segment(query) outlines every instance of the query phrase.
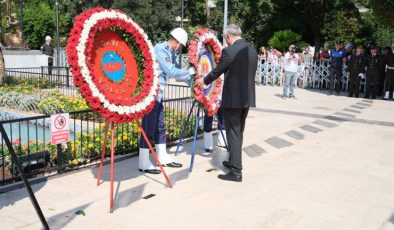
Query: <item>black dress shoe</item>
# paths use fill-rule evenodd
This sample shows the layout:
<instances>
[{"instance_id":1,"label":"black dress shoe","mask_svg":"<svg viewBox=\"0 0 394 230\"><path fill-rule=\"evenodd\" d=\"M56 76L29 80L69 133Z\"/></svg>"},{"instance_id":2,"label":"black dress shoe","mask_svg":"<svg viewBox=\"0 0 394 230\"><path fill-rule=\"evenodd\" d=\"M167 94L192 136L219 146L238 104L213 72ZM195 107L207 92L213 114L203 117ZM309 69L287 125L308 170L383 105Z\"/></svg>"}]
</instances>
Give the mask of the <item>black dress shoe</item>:
<instances>
[{"instance_id":1,"label":"black dress shoe","mask_svg":"<svg viewBox=\"0 0 394 230\"><path fill-rule=\"evenodd\" d=\"M225 167L230 169L231 167L231 166L229 162L230 161L223 161L222 163L224 167L225 165Z\"/></svg>"},{"instance_id":2,"label":"black dress shoe","mask_svg":"<svg viewBox=\"0 0 394 230\"><path fill-rule=\"evenodd\" d=\"M172 162L167 164L162 164L163 167L180 168L182 167L182 164L174 162Z\"/></svg>"},{"instance_id":3,"label":"black dress shoe","mask_svg":"<svg viewBox=\"0 0 394 230\"><path fill-rule=\"evenodd\" d=\"M213 149L206 149L204 150L208 153L213 153Z\"/></svg>"},{"instance_id":4,"label":"black dress shoe","mask_svg":"<svg viewBox=\"0 0 394 230\"><path fill-rule=\"evenodd\" d=\"M236 174L233 172L228 172L230 173L218 175L218 178L223 180L230 181L238 182L242 182L242 174Z\"/></svg>"},{"instance_id":5,"label":"black dress shoe","mask_svg":"<svg viewBox=\"0 0 394 230\"><path fill-rule=\"evenodd\" d=\"M150 169L142 170L144 169L139 169L140 172L151 174L159 174L162 172L160 170L156 169Z\"/></svg>"}]
</instances>

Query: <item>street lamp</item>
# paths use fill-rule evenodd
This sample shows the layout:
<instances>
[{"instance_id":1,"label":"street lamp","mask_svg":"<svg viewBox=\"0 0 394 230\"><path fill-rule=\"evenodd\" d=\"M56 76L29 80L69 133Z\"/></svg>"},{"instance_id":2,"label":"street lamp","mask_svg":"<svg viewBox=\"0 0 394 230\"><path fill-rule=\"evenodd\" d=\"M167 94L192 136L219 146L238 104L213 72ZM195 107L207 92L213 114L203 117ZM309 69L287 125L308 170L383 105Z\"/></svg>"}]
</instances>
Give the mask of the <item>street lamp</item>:
<instances>
[{"instance_id":1,"label":"street lamp","mask_svg":"<svg viewBox=\"0 0 394 230\"><path fill-rule=\"evenodd\" d=\"M21 16L20 25L21 40L23 41L23 19L24 15L23 17L24 0L21 0L20 3L20 12Z\"/></svg>"},{"instance_id":2,"label":"street lamp","mask_svg":"<svg viewBox=\"0 0 394 230\"><path fill-rule=\"evenodd\" d=\"M181 0L181 22L180 27L183 28L184 16L184 0Z\"/></svg>"},{"instance_id":3,"label":"street lamp","mask_svg":"<svg viewBox=\"0 0 394 230\"><path fill-rule=\"evenodd\" d=\"M225 0L224 3L224 18L223 33L223 45L226 46L227 46L226 41L224 35L224 30L227 25L228 9L228 0Z\"/></svg>"},{"instance_id":4,"label":"street lamp","mask_svg":"<svg viewBox=\"0 0 394 230\"><path fill-rule=\"evenodd\" d=\"M59 4L58 0L56 0L56 38L57 36L56 43L57 43L56 45L57 55L56 62L56 66L59 67L60 65L60 46L59 29Z\"/></svg>"}]
</instances>

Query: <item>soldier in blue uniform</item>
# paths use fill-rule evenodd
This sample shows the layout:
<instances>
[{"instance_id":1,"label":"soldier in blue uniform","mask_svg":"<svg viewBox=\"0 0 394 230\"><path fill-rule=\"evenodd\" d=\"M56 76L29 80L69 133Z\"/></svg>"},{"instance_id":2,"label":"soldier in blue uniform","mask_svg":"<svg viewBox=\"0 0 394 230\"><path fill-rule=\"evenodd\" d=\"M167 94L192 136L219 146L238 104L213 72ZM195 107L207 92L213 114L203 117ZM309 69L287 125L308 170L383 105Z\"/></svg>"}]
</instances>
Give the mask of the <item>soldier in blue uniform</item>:
<instances>
[{"instance_id":1,"label":"soldier in blue uniform","mask_svg":"<svg viewBox=\"0 0 394 230\"><path fill-rule=\"evenodd\" d=\"M344 49L343 48L343 42L344 41L340 40L336 42L336 44L335 49L332 50L330 54L331 67L330 68L330 84L329 95L332 95L332 91L333 91L335 86L336 92L336 94L339 95L341 88L341 82L342 76L343 66L346 62L346 53Z\"/></svg>"},{"instance_id":2,"label":"soldier in blue uniform","mask_svg":"<svg viewBox=\"0 0 394 230\"><path fill-rule=\"evenodd\" d=\"M143 118L142 125L151 143L154 142L157 154L160 162L163 166L172 167L182 167L181 163L176 163L172 157L167 153L166 148L165 122L163 102L163 93L167 84L168 84L169 78L173 78L179 81L184 81L191 84L192 76L195 73L193 68L189 69L190 70L180 68L179 58L179 54L183 47L186 46L188 39L187 33L181 28L176 28L170 33L170 37L168 41L160 43L155 46L156 59L159 66L159 81L160 89L157 98L156 104L152 111ZM139 163L139 170L144 173L159 174L160 172L150 160L149 155L149 148L144 138L140 136Z\"/></svg>"}]
</instances>

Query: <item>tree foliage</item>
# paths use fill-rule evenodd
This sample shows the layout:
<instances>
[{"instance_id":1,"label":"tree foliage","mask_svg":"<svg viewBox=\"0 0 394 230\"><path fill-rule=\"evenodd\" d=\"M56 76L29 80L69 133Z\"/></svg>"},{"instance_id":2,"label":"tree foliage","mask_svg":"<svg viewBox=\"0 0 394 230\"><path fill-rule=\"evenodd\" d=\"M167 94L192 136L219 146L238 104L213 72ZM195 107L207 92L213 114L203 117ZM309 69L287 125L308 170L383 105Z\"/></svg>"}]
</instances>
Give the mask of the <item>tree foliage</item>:
<instances>
[{"instance_id":1,"label":"tree foliage","mask_svg":"<svg viewBox=\"0 0 394 230\"><path fill-rule=\"evenodd\" d=\"M388 26L392 28L394 28L394 0L370 0L370 5L372 9L374 14L381 23Z\"/></svg>"},{"instance_id":2,"label":"tree foliage","mask_svg":"<svg viewBox=\"0 0 394 230\"><path fill-rule=\"evenodd\" d=\"M301 41L305 41L318 48L325 42L333 43L336 39L343 39L347 42L361 41L367 45L374 43L385 46L393 40L394 28L394 0L266 0L230 0L228 10L228 22L239 24L244 33L243 37L257 47L267 45L276 32L290 30L301 36ZM60 0L60 16L61 22L60 31L61 41L66 41L75 16L92 7L116 8L122 10L129 15L142 26L154 43L167 39L169 31L180 24L174 19L180 15L180 0L92 0L88 1L82 0ZM29 48L38 48L47 34L55 38L55 0L30 0L25 2L24 17L24 35ZM216 7L211 9L207 16L206 0L185 0L185 17L190 20L184 24L189 33L200 27L208 27L216 31L220 40L222 36L224 1L216 0ZM14 12L19 13L18 1L15 1ZM3 27L5 20L5 10L3 6L1 10L3 16ZM360 6L368 10L368 12L360 12Z\"/></svg>"},{"instance_id":3,"label":"tree foliage","mask_svg":"<svg viewBox=\"0 0 394 230\"><path fill-rule=\"evenodd\" d=\"M268 29L272 18L273 12L273 1L269 0L233 0L229 2L228 9L229 15L228 23L234 23L239 24L244 33L243 37L248 41L257 46L262 45L264 40L268 40L269 36L267 36L266 32ZM211 27L215 30L221 32L223 27L223 15L224 5L223 1L217 1L217 7L213 10L210 18L209 19Z\"/></svg>"},{"instance_id":4,"label":"tree foliage","mask_svg":"<svg viewBox=\"0 0 394 230\"><path fill-rule=\"evenodd\" d=\"M271 46L279 50L283 51L287 50L290 44L294 44L298 47L305 47L306 43L302 40L302 36L290 30L282 30L284 31L279 31L274 34L272 38L268 41L269 46Z\"/></svg>"}]
</instances>

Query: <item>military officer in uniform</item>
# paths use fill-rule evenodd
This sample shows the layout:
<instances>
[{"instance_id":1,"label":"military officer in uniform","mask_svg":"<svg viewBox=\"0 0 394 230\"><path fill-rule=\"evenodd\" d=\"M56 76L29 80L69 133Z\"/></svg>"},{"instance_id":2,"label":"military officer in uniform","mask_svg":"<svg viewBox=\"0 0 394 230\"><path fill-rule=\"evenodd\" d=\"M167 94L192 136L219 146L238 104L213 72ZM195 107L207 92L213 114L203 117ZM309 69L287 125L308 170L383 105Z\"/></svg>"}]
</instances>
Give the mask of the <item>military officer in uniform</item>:
<instances>
[{"instance_id":1,"label":"military officer in uniform","mask_svg":"<svg viewBox=\"0 0 394 230\"><path fill-rule=\"evenodd\" d=\"M349 82L349 97L353 97L353 93L355 97L359 97L360 82L360 78L365 72L366 59L364 55L362 53L363 47L362 45L358 45L356 49L356 53L355 54L351 54L348 61Z\"/></svg>"},{"instance_id":2,"label":"military officer in uniform","mask_svg":"<svg viewBox=\"0 0 394 230\"><path fill-rule=\"evenodd\" d=\"M193 68L187 69L181 69L179 62L179 54L183 47L187 45L188 37L186 31L181 28L175 28L170 34L169 40L158 44L155 47L156 59L159 66L159 91L156 104L152 111L142 119L142 125L150 141L155 143L155 148L160 162L163 166L170 167L182 167L182 164L178 163L166 152L166 147L165 122L163 100L163 93L167 84L168 84L169 78L173 78L179 81L184 81L191 84L192 76L195 72ZM139 170L144 173L159 174L160 172L150 160L149 155L149 148L144 138L140 136L139 163Z\"/></svg>"},{"instance_id":3,"label":"military officer in uniform","mask_svg":"<svg viewBox=\"0 0 394 230\"><path fill-rule=\"evenodd\" d=\"M393 92L394 90L394 42L391 47L391 48L390 52L389 50L385 61L386 66L386 70L385 87L385 99L393 100L394 98Z\"/></svg>"},{"instance_id":4,"label":"military officer in uniform","mask_svg":"<svg viewBox=\"0 0 394 230\"><path fill-rule=\"evenodd\" d=\"M366 93L364 98L370 98L372 95L372 99L376 99L378 83L379 81L379 75L381 62L378 54L377 53L377 47L375 46L371 46L370 51L371 56L367 59L366 83Z\"/></svg>"}]
</instances>

